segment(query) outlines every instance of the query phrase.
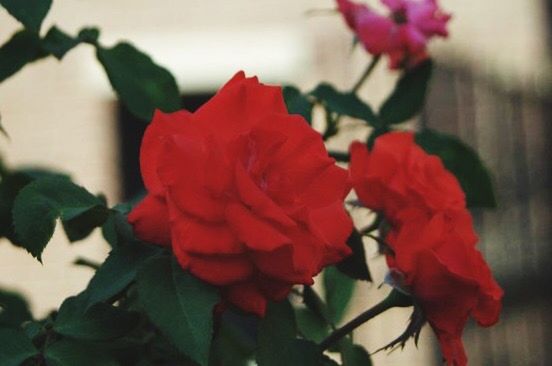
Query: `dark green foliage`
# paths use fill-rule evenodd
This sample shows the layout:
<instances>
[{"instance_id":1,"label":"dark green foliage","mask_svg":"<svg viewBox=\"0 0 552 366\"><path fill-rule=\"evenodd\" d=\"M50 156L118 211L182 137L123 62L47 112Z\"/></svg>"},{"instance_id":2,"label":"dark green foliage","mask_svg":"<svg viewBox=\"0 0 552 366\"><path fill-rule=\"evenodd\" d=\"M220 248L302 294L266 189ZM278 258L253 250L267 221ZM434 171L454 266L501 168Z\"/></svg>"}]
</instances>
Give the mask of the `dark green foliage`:
<instances>
[{"instance_id":1,"label":"dark green foliage","mask_svg":"<svg viewBox=\"0 0 552 366\"><path fill-rule=\"evenodd\" d=\"M75 339L87 341L106 341L121 337L129 333L137 326L140 316L136 313L126 311L105 303L97 303L91 307L87 308L88 301L86 291L78 296L69 298L62 304L56 317L53 329L59 334Z\"/></svg>"},{"instance_id":2,"label":"dark green foliage","mask_svg":"<svg viewBox=\"0 0 552 366\"><path fill-rule=\"evenodd\" d=\"M310 124L312 121L312 112L314 104L307 95L302 94L300 90L295 87L291 86L287 86L283 88L283 94L289 114L298 114L302 116Z\"/></svg>"},{"instance_id":3,"label":"dark green foliage","mask_svg":"<svg viewBox=\"0 0 552 366\"><path fill-rule=\"evenodd\" d=\"M102 234L111 247L115 248L127 244L139 241L134 236L132 227L128 222L126 216L130 210L130 205L123 204L125 205L118 205L111 209L108 217L102 227Z\"/></svg>"},{"instance_id":4,"label":"dark green foliage","mask_svg":"<svg viewBox=\"0 0 552 366\"><path fill-rule=\"evenodd\" d=\"M176 81L169 71L155 63L151 58L128 43L120 43L111 48L97 47L97 58L103 66L114 89L123 103L135 116L148 121L152 118L155 109L159 109L165 112L172 112L180 109L180 96Z\"/></svg>"},{"instance_id":5,"label":"dark green foliage","mask_svg":"<svg viewBox=\"0 0 552 366\"><path fill-rule=\"evenodd\" d=\"M327 323L331 323L330 315L326 305L311 286L306 286L306 284L303 288L303 302L308 309L320 319Z\"/></svg>"},{"instance_id":6,"label":"dark green foliage","mask_svg":"<svg viewBox=\"0 0 552 366\"><path fill-rule=\"evenodd\" d=\"M347 245L352 249L352 254L336 265L337 269L353 279L359 280L370 281L372 280L367 264L365 250L360 233L355 229L348 238Z\"/></svg>"},{"instance_id":7,"label":"dark green foliage","mask_svg":"<svg viewBox=\"0 0 552 366\"><path fill-rule=\"evenodd\" d=\"M24 322L32 319L32 318L27 301L20 295L14 292L4 290L0 290L0 327L8 326L13 327L19 327Z\"/></svg>"},{"instance_id":8,"label":"dark green foliage","mask_svg":"<svg viewBox=\"0 0 552 366\"><path fill-rule=\"evenodd\" d=\"M93 305L99 302L106 301L124 290L135 280L139 268L146 260L160 253L160 248L155 247L136 242L117 247L113 249L105 261L97 271L89 283L86 291L88 295L86 307L88 308Z\"/></svg>"},{"instance_id":9,"label":"dark green foliage","mask_svg":"<svg viewBox=\"0 0 552 366\"><path fill-rule=\"evenodd\" d=\"M337 91L331 84L323 83L317 86L310 94L323 104L332 112L338 115L349 116L355 118L360 119L373 126L378 126L380 123L377 117L369 106L357 97L355 93Z\"/></svg>"},{"instance_id":10,"label":"dark green foliage","mask_svg":"<svg viewBox=\"0 0 552 366\"><path fill-rule=\"evenodd\" d=\"M35 33L39 32L43 21L47 14L52 4L52 0L0 0L0 4L15 18L19 21L30 31Z\"/></svg>"},{"instance_id":11,"label":"dark green foliage","mask_svg":"<svg viewBox=\"0 0 552 366\"><path fill-rule=\"evenodd\" d=\"M100 33L99 29L95 27L85 27L80 30L77 37L79 41L86 43L91 43L89 44L97 45L98 40Z\"/></svg>"},{"instance_id":12,"label":"dark green foliage","mask_svg":"<svg viewBox=\"0 0 552 366\"><path fill-rule=\"evenodd\" d=\"M323 281L324 285L326 302L330 319L334 324L338 324L342 319L349 304L354 291L355 281L338 270L335 266L325 268L323 275Z\"/></svg>"},{"instance_id":13,"label":"dark green foliage","mask_svg":"<svg viewBox=\"0 0 552 366\"><path fill-rule=\"evenodd\" d=\"M255 316L236 313L231 310L226 310L220 319L220 325L217 329L211 350L210 366L248 366L254 358L254 354L256 347L256 335L257 319Z\"/></svg>"},{"instance_id":14,"label":"dark green foliage","mask_svg":"<svg viewBox=\"0 0 552 366\"><path fill-rule=\"evenodd\" d=\"M137 281L139 300L141 305L150 319L173 344L183 353L202 366L208 364L213 328L213 308L219 301L218 291L213 287L204 283L182 270L178 263L168 256L149 259L138 272Z\"/></svg>"},{"instance_id":15,"label":"dark green foliage","mask_svg":"<svg viewBox=\"0 0 552 366\"><path fill-rule=\"evenodd\" d=\"M39 178L50 177L68 178L67 176L60 173L45 170L37 169L21 168L13 171L3 168L1 173L0 190L0 237L5 237L18 246L19 242L16 237L12 216L12 211L15 199L21 189L31 182Z\"/></svg>"},{"instance_id":16,"label":"dark green foliage","mask_svg":"<svg viewBox=\"0 0 552 366\"><path fill-rule=\"evenodd\" d=\"M104 350L87 343L84 343L69 339L61 339L47 346L44 355L48 366L104 366L119 366L119 364Z\"/></svg>"},{"instance_id":17,"label":"dark green foliage","mask_svg":"<svg viewBox=\"0 0 552 366\"><path fill-rule=\"evenodd\" d=\"M330 328L328 324L322 319L310 310L311 309L304 308L300 308L295 310L297 325L299 330L302 335L307 339L318 343L322 341L329 333Z\"/></svg>"},{"instance_id":18,"label":"dark green foliage","mask_svg":"<svg viewBox=\"0 0 552 366\"><path fill-rule=\"evenodd\" d=\"M403 122L417 115L424 107L429 81L431 77L433 65L430 59L428 60L413 69L406 72L399 80L392 93L383 104L379 112L379 117L385 125L389 125Z\"/></svg>"},{"instance_id":19,"label":"dark green foliage","mask_svg":"<svg viewBox=\"0 0 552 366\"><path fill-rule=\"evenodd\" d=\"M9 328L0 328L0 365L5 366L19 366L26 360L36 355L38 352L30 340L22 330Z\"/></svg>"},{"instance_id":20,"label":"dark green foliage","mask_svg":"<svg viewBox=\"0 0 552 366\"><path fill-rule=\"evenodd\" d=\"M42 47L41 41L37 34L26 30L21 30L13 35L11 39L10 39L0 47L0 83L2 82L20 70L27 64L48 56L47 52Z\"/></svg>"},{"instance_id":21,"label":"dark green foliage","mask_svg":"<svg viewBox=\"0 0 552 366\"><path fill-rule=\"evenodd\" d=\"M287 300L279 303L270 303L265 316L261 321L259 327L258 342L257 361L259 366L279 366L283 365L292 366L320 366L324 361L322 351L316 344L310 341L302 339L296 339L296 327L293 309Z\"/></svg>"},{"instance_id":22,"label":"dark green foliage","mask_svg":"<svg viewBox=\"0 0 552 366\"><path fill-rule=\"evenodd\" d=\"M48 32L42 41L42 46L44 50L53 55L58 59L61 60L67 52L79 44L79 40L72 37L61 30L57 27L53 26Z\"/></svg>"},{"instance_id":23,"label":"dark green foliage","mask_svg":"<svg viewBox=\"0 0 552 366\"><path fill-rule=\"evenodd\" d=\"M372 362L369 354L363 346L353 344L349 339L344 339L340 344L339 348L342 356L342 360L343 366L371 366Z\"/></svg>"},{"instance_id":24,"label":"dark green foliage","mask_svg":"<svg viewBox=\"0 0 552 366\"><path fill-rule=\"evenodd\" d=\"M454 174L460 183L466 195L466 199L468 207L483 207L492 208L496 207L496 202L491 175L475 151L456 137L436 132L432 130L426 129L416 135L416 141L427 153L439 156L442 160L446 168Z\"/></svg>"},{"instance_id":25,"label":"dark green foliage","mask_svg":"<svg viewBox=\"0 0 552 366\"><path fill-rule=\"evenodd\" d=\"M16 234L22 246L38 259L41 260L41 254L54 232L56 219L60 218L70 241L79 240L90 233L96 227L102 225L107 218L108 210L101 199L91 194L83 188L74 184L67 178L56 177L40 178L29 184L19 192L14 203L13 216Z\"/></svg>"}]
</instances>

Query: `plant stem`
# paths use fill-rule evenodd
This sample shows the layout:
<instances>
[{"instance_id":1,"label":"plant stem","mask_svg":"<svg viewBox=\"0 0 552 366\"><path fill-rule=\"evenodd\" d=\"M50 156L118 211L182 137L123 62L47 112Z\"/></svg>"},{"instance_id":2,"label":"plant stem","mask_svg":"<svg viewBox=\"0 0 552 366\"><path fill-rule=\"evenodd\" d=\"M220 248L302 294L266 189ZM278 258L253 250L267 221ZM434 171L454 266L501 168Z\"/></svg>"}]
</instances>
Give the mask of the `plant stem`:
<instances>
[{"instance_id":1,"label":"plant stem","mask_svg":"<svg viewBox=\"0 0 552 366\"><path fill-rule=\"evenodd\" d=\"M349 154L347 152L329 151L329 156L335 159L336 161L341 162L349 162L350 158Z\"/></svg>"},{"instance_id":2,"label":"plant stem","mask_svg":"<svg viewBox=\"0 0 552 366\"><path fill-rule=\"evenodd\" d=\"M351 90L352 93L357 93L358 91L371 74L375 68L382 56L378 55L372 58L372 60L364 72L361 77L356 83Z\"/></svg>"},{"instance_id":3,"label":"plant stem","mask_svg":"<svg viewBox=\"0 0 552 366\"><path fill-rule=\"evenodd\" d=\"M412 299L408 296L396 290L392 290L390 294L382 301L358 316L333 332L319 344L322 350L326 350L336 343L348 334L361 325L384 312L394 307L404 307L412 305Z\"/></svg>"},{"instance_id":4,"label":"plant stem","mask_svg":"<svg viewBox=\"0 0 552 366\"><path fill-rule=\"evenodd\" d=\"M353 87L350 92L355 95L361 87L371 74L380 60L381 56L373 56L372 60L360 78ZM326 126L326 130L323 134L324 142L330 137L336 134L342 115L337 115L335 120L331 120L332 117L328 110L326 110L327 121Z\"/></svg>"}]
</instances>

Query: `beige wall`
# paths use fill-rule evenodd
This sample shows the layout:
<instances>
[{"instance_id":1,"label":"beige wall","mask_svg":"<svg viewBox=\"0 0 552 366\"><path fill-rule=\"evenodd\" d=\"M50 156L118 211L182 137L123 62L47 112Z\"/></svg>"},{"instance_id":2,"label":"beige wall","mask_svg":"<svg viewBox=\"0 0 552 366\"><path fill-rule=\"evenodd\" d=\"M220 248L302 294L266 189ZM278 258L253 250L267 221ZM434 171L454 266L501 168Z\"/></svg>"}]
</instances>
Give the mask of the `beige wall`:
<instances>
[{"instance_id":1,"label":"beige wall","mask_svg":"<svg viewBox=\"0 0 552 366\"><path fill-rule=\"evenodd\" d=\"M306 10L331 8L332 1L306 0L208 0L126 0L108 1L86 0L57 0L45 24L57 24L66 31L73 32L85 25L98 25L102 30L101 42L110 44L119 39L129 39L174 72L184 93L199 90L213 90L240 68L269 82L289 82L310 88L321 80L328 80L343 88L350 87L368 60L361 49L352 52L350 35L338 17L331 15L305 16ZM78 182L94 192L106 192L111 204L117 201L119 191L114 126L114 97L88 46L84 45L73 51L60 63L51 58L34 64L0 86L0 108L3 124L11 136L10 140L0 137L0 151L10 165L28 164L48 166L70 172ZM433 46L437 59L465 63L486 74L499 75L504 82L537 84L542 81L548 61L543 50L543 21L537 0L444 0L445 7L455 14L450 41L439 41ZM24 252L2 242L0 246L0 286L20 289L30 297L33 308L39 316L59 305L63 298L80 290L91 275L89 270L69 265L78 254L100 260L108 253L97 233L83 243L69 245L61 232L57 234L44 253L44 266ZM400 332L408 317L408 312L397 310L361 328L356 339L375 349ZM430 363L432 335L426 330L420 342L421 351L377 355L378 365L425 365ZM382 280L384 264L380 257L370 260L376 280L372 286L360 285L350 317L377 301L383 293L374 289ZM394 77L382 65L363 92L370 101L378 103L390 88ZM19 26L4 12L0 10L0 41L5 39ZM351 129L341 140L332 143L339 148L344 146L360 132Z\"/></svg>"}]
</instances>

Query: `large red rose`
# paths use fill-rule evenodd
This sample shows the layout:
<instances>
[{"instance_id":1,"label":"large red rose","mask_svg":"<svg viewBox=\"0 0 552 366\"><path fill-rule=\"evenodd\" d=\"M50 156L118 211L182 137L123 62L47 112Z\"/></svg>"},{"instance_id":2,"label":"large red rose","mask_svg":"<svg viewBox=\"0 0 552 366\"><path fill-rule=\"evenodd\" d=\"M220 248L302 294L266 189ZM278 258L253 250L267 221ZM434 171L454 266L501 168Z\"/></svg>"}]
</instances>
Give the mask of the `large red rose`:
<instances>
[{"instance_id":1,"label":"large red rose","mask_svg":"<svg viewBox=\"0 0 552 366\"><path fill-rule=\"evenodd\" d=\"M205 281L221 287L224 299L246 311L264 315L267 301L284 299L294 284L312 284L312 278L325 266L338 262L351 252L345 242L352 229L352 223L344 208L343 202L350 189L347 172L336 165L328 155L321 138L300 116L288 114L282 95L281 88L263 85L255 78L248 78L240 71L209 101L194 114L183 111L170 114L156 113L144 136L140 152L141 172L149 195L128 215L138 237L146 241L171 247L181 266Z\"/></svg>"},{"instance_id":2,"label":"large red rose","mask_svg":"<svg viewBox=\"0 0 552 366\"><path fill-rule=\"evenodd\" d=\"M397 211L407 206L411 206L425 209L428 213L448 209L460 209L465 207L465 195L455 176L445 169L441 161L437 156L429 155L415 143L413 134L409 132L394 132L383 135L376 140L371 151L367 149L366 145L359 142L353 143L350 148L351 156L350 173L354 188L359 198L367 207L377 211L382 211L388 219L394 218Z\"/></svg>"},{"instance_id":3,"label":"large red rose","mask_svg":"<svg viewBox=\"0 0 552 366\"><path fill-rule=\"evenodd\" d=\"M490 326L497 322L501 309L502 291L495 281L481 254L476 248L477 239L470 214L466 207L465 196L456 178L446 170L438 157L429 155L416 145L412 133L394 132L377 138L371 152L364 144L354 143L351 147L350 173L354 189L362 203L368 208L381 212L391 224L391 229L385 239L391 250L387 257L388 264L392 273L399 273L404 285L416 300L438 337L442 351L449 365L460 366L468 364L461 339L463 329L470 315L481 325Z\"/></svg>"}]
</instances>

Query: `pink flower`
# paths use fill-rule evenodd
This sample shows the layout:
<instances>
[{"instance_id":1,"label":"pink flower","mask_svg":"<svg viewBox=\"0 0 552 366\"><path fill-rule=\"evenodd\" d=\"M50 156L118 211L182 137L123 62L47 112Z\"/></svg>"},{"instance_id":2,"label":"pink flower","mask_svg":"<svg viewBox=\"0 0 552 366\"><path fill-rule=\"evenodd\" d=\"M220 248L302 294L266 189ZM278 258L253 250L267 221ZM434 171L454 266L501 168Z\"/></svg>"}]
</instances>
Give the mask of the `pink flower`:
<instances>
[{"instance_id":1,"label":"pink flower","mask_svg":"<svg viewBox=\"0 0 552 366\"><path fill-rule=\"evenodd\" d=\"M380 15L366 5L353 2L349 0L336 0L339 10L342 14L347 24L356 34L359 40L370 54L377 55L388 54L390 63L390 68L397 69L402 67L407 68L413 67L428 58L426 47L428 41L435 36L448 37L446 26L451 16L441 11L437 4L437 0L381 0L383 4L389 8L390 12L389 16Z\"/></svg>"}]
</instances>

